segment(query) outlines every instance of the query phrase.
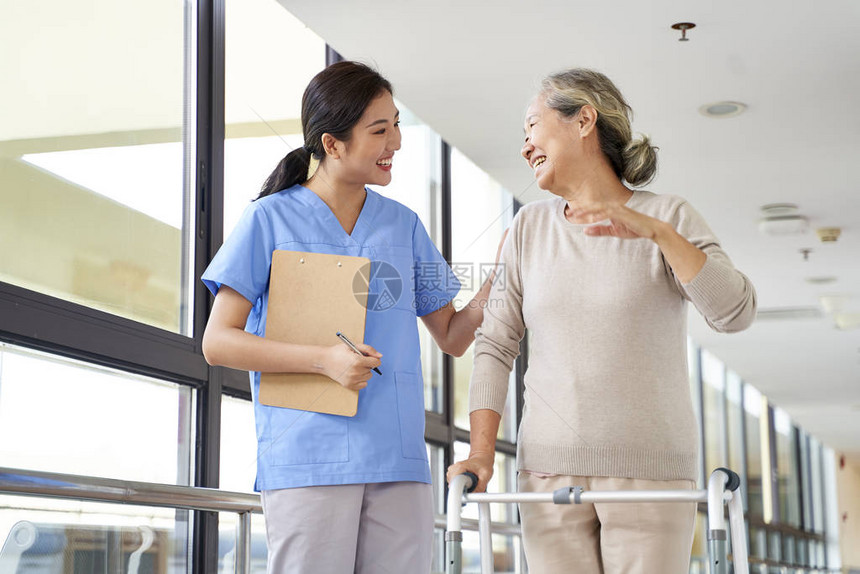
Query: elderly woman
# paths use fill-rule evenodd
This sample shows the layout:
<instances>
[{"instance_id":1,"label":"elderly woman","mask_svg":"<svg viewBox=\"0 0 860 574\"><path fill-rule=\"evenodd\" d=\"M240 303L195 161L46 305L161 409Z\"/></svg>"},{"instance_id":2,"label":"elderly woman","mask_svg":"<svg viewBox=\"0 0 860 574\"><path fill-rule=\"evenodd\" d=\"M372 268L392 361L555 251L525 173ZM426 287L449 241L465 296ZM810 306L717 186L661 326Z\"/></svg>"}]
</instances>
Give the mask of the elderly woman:
<instances>
[{"instance_id":1,"label":"elderly woman","mask_svg":"<svg viewBox=\"0 0 860 574\"><path fill-rule=\"evenodd\" d=\"M688 386L686 359L686 309L689 300L717 332L735 332L747 328L755 318L755 291L748 278L736 270L702 217L683 198L633 189L647 184L656 172L656 151L647 138L632 140L629 105L609 78L592 70L573 69L547 77L525 116L525 144L520 152L534 172L538 185L557 197L528 204L516 215L502 253L508 281L498 284L491 295L505 304L488 307L477 335L470 393L471 448L469 458L451 466L448 478L470 469L478 475L480 491L492 476L495 440L506 397L507 381L526 327L530 333L529 369L525 377L525 406L518 439L518 490L544 492L579 484L590 490L693 489L698 475L698 434ZM602 504L561 506L534 504L520 506L524 545L530 573L687 573L696 513L695 504Z\"/></svg>"}]
</instances>

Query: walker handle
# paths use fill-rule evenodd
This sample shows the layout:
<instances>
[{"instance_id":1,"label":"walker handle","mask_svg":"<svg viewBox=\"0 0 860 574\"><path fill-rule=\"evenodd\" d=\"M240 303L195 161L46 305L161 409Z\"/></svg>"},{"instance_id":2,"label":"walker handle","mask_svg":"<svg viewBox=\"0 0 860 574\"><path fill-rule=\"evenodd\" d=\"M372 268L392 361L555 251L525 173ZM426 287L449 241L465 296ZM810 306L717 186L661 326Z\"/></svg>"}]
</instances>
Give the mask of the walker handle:
<instances>
[{"instance_id":1,"label":"walker handle","mask_svg":"<svg viewBox=\"0 0 860 574\"><path fill-rule=\"evenodd\" d=\"M739 475L733 471L724 467L720 467L714 470L716 471L718 470L725 472L727 476L727 481L725 486L726 490L732 491L736 491L741 484L741 481Z\"/></svg>"},{"instance_id":2,"label":"walker handle","mask_svg":"<svg viewBox=\"0 0 860 574\"><path fill-rule=\"evenodd\" d=\"M462 474L470 480L468 481L465 490L467 493L471 493L475 491L478 485L478 479L477 475L470 471L466 471Z\"/></svg>"}]
</instances>

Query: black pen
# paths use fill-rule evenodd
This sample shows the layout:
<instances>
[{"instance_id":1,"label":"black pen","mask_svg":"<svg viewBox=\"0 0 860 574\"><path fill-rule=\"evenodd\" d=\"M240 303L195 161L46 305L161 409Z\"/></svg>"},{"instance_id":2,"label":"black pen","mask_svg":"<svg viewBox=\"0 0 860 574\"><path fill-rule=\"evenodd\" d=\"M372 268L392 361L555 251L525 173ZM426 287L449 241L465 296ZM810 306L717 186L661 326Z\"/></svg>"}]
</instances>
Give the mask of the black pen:
<instances>
[{"instance_id":1,"label":"black pen","mask_svg":"<svg viewBox=\"0 0 860 574\"><path fill-rule=\"evenodd\" d=\"M337 331L336 336L339 338L356 353L362 356L368 356L357 348L355 344L342 333ZM381 371L375 366L372 370L378 374L382 375Z\"/></svg>"}]
</instances>

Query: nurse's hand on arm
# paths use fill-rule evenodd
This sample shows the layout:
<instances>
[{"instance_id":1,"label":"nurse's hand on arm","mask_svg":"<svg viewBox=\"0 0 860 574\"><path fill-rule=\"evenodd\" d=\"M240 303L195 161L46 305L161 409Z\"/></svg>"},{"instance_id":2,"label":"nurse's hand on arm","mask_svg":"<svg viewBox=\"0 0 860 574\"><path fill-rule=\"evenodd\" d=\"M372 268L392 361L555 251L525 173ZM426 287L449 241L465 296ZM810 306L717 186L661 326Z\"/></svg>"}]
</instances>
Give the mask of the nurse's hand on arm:
<instances>
[{"instance_id":1,"label":"nurse's hand on arm","mask_svg":"<svg viewBox=\"0 0 860 574\"><path fill-rule=\"evenodd\" d=\"M508 233L506 229L498 245L494 268L487 279L473 299L458 312L450 302L436 311L422 317L423 322L441 350L446 353L458 357L462 356L474 340L475 330L480 326L483 319L483 311L486 306L495 276L502 248Z\"/></svg>"},{"instance_id":2,"label":"nurse's hand on arm","mask_svg":"<svg viewBox=\"0 0 860 574\"><path fill-rule=\"evenodd\" d=\"M380 366L382 355L369 345L355 344L358 348L369 356L363 357L356 354L332 335L335 341L331 346L297 345L270 340L248 333L243 329L253 305L239 293L226 285L222 285L217 294L203 338L203 352L208 364L242 370L283 373L314 373L326 375L347 388L357 390L364 388L372 375L372 368Z\"/></svg>"},{"instance_id":3,"label":"nurse's hand on arm","mask_svg":"<svg viewBox=\"0 0 860 574\"><path fill-rule=\"evenodd\" d=\"M659 246L666 260L681 283L688 283L694 279L707 260L707 255L678 233L670 224L636 211L624 205L608 204L579 209L572 214L578 217L590 216L598 220L607 219L611 220L611 225L602 225L585 228L584 233L593 236L610 236L625 239L643 238L652 240Z\"/></svg>"},{"instance_id":4,"label":"nurse's hand on arm","mask_svg":"<svg viewBox=\"0 0 860 574\"><path fill-rule=\"evenodd\" d=\"M481 409L473 411L470 415L470 456L465 460L457 462L449 467L447 473L447 479L449 483L454 477L467 471L473 472L478 478L478 485L475 492L484 492L494 472L495 443L500 423L501 417L498 413L490 409Z\"/></svg>"}]
</instances>

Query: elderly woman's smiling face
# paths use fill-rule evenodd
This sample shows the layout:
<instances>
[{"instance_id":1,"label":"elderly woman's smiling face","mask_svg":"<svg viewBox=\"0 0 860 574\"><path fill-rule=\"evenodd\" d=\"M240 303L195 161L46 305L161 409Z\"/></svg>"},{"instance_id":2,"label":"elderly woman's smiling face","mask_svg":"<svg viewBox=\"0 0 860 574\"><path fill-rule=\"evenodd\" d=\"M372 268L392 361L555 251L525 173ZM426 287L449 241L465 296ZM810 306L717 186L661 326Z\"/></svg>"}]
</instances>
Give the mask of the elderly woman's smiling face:
<instances>
[{"instance_id":1,"label":"elderly woman's smiling face","mask_svg":"<svg viewBox=\"0 0 860 574\"><path fill-rule=\"evenodd\" d=\"M535 178L540 188L551 192L564 181L564 172L570 169L575 151L577 121L563 119L557 111L547 107L544 95L538 95L533 99L526 113L524 126L525 140L521 153L533 171Z\"/></svg>"}]
</instances>

